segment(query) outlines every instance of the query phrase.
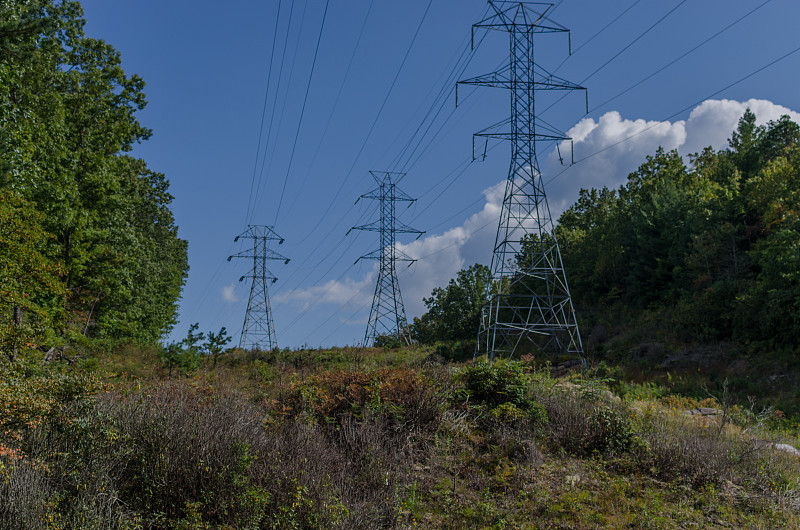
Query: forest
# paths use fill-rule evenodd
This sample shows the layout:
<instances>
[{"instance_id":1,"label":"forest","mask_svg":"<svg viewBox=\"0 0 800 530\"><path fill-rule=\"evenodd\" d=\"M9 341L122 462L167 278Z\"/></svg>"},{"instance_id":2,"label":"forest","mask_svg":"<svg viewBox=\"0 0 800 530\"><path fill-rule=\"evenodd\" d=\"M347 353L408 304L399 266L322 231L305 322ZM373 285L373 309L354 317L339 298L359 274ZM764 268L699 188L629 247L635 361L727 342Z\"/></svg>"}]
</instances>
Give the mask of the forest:
<instances>
[{"instance_id":1,"label":"forest","mask_svg":"<svg viewBox=\"0 0 800 530\"><path fill-rule=\"evenodd\" d=\"M2 315L0 319L0 340L8 357L26 345L61 347L89 338L154 343L175 323L177 302L188 271L186 242L179 238L169 206L172 199L165 176L149 169L144 161L127 155L134 144L145 140L152 134L134 116L146 105L143 79L123 72L119 53L103 41L85 36L79 2L4 2L0 16L0 214L3 229L0 235L0 272Z\"/></svg>"},{"instance_id":2,"label":"forest","mask_svg":"<svg viewBox=\"0 0 800 530\"><path fill-rule=\"evenodd\" d=\"M387 336L371 348L245 350L231 347L227 331L203 332L193 323L184 339L167 345L161 341L176 323L177 306L188 272L187 243L178 236L167 178L129 153L152 134L136 117L146 104L143 79L123 72L120 53L104 41L88 37L79 1L31 0L0 3L0 529L421 528L800 528L800 349L800 126L786 117L760 126L753 112L744 113L725 148L687 156L660 149L646 159L619 189L582 190L578 201L561 214L556 230L583 338L587 364L529 353L489 364L473 357L480 316L492 278L486 265L473 264L423 300L427 311L410 325L411 346Z\"/></svg>"}]
</instances>

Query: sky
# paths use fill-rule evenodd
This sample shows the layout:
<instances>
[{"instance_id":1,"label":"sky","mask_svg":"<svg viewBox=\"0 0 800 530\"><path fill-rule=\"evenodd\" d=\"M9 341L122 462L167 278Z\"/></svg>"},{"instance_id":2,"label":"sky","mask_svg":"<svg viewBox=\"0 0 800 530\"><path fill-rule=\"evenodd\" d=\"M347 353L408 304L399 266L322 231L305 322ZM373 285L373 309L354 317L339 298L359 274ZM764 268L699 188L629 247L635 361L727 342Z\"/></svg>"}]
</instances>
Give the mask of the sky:
<instances>
[{"instance_id":1,"label":"sky","mask_svg":"<svg viewBox=\"0 0 800 530\"><path fill-rule=\"evenodd\" d=\"M269 287L278 345L292 348L354 345L362 341L377 277L377 262L356 259L378 248L377 233L347 230L378 218L376 201L356 199L376 187L369 170L405 172L399 187L418 201L397 207L399 220L426 233L419 239L398 235L398 247L418 262L398 265L398 277L409 320L426 310L422 299L472 263L489 264L510 156L508 143L473 141L473 134L510 116L510 95L502 89L461 86L455 98L455 81L491 72L508 62L508 34L471 32L488 11L486 0L285 0L213 2L209 0L83 0L87 35L107 41L121 52L124 71L145 78L148 105L137 118L155 134L132 152L168 177L179 235L188 241L190 270L180 303L179 322L167 340L179 340L193 322L208 332L225 326L237 344L249 297L249 283L237 281L253 264L227 257L245 249L233 239L251 224L272 226L286 241L273 249L292 260L269 263L278 281ZM793 0L556 0L549 12L553 20L570 29L570 34L537 35L535 62L550 72L588 88L589 113L583 92L537 94L538 116L573 139L561 147L562 165L551 144L536 147L551 210L555 218L577 198L580 188L617 187L660 146L688 155L709 146L722 150L744 109L752 108L761 124L787 114L800 121L800 92L796 88L800 66L800 2Z\"/></svg>"}]
</instances>

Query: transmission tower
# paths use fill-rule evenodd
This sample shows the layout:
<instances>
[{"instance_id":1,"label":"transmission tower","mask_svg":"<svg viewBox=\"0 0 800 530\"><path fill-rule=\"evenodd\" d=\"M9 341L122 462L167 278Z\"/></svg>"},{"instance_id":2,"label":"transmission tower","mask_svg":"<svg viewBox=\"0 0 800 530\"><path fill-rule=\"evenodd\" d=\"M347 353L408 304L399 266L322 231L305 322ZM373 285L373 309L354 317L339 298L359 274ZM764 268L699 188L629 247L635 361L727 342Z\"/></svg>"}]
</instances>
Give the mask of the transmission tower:
<instances>
[{"instance_id":1,"label":"transmission tower","mask_svg":"<svg viewBox=\"0 0 800 530\"><path fill-rule=\"evenodd\" d=\"M535 92L546 90L587 90L552 74L534 62L534 35L546 33L561 33L570 31L545 16L553 4L489 0L491 15L474 25L472 30L493 30L507 32L510 38L510 62L496 72L460 81L459 84L505 88L511 93L511 117L478 133L476 137L511 141L511 163L491 263L493 281L487 292L487 302L483 309L476 354L487 354L491 363L496 358L537 351L555 355L572 354L583 358L583 348L541 175L536 152L537 143L571 140L535 117Z\"/></svg>"},{"instance_id":2,"label":"transmission tower","mask_svg":"<svg viewBox=\"0 0 800 530\"><path fill-rule=\"evenodd\" d=\"M362 259L379 260L379 272L363 345L374 344L376 337L383 335L396 335L408 344L407 322L395 267L397 261L409 262L409 267L415 260L396 248L395 234L400 233L417 234L418 239L424 232L409 227L396 219L395 206L396 202L408 202L410 206L415 200L396 187L405 174L386 172L377 172L369 171L379 186L372 191L358 197L380 201L380 219L369 224L353 227L349 230L359 230L379 232L380 248L359 258L356 263Z\"/></svg>"},{"instance_id":3,"label":"transmission tower","mask_svg":"<svg viewBox=\"0 0 800 530\"><path fill-rule=\"evenodd\" d=\"M252 280L249 299L240 339L239 347L263 350L271 350L278 347L268 292L268 280L274 283L278 280L267 267L267 260L283 260L285 264L289 264L289 259L269 249L269 242L274 241L281 245L285 240L277 235L271 227L256 225L248 225L247 230L234 238L235 243L241 238L251 240L253 245L239 253L228 257L228 261L234 258L245 258L253 260L253 267L250 273L239 278L240 282L247 278Z\"/></svg>"}]
</instances>

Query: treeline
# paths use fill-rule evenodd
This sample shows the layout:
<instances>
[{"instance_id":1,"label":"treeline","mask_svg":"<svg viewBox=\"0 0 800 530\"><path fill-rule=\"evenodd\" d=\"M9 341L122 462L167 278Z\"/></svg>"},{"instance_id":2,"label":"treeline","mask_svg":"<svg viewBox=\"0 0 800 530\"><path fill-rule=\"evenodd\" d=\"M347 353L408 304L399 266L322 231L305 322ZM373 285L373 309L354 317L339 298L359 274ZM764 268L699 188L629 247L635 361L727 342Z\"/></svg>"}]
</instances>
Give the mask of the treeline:
<instances>
[{"instance_id":1,"label":"treeline","mask_svg":"<svg viewBox=\"0 0 800 530\"><path fill-rule=\"evenodd\" d=\"M682 338L689 340L730 340L753 349L795 349L800 343L800 127L786 116L757 127L755 114L747 110L732 135L727 149L716 151L710 148L690 157L688 167L677 152L660 150L628 177L628 182L617 190L582 190L578 201L560 217L557 234L577 307L596 313L615 306L629 316L655 313Z\"/></svg>"},{"instance_id":2,"label":"treeline","mask_svg":"<svg viewBox=\"0 0 800 530\"><path fill-rule=\"evenodd\" d=\"M653 317L678 341L732 341L752 351L794 351L800 344L800 127L786 116L758 127L755 114L748 110L742 117L725 150L708 149L689 157L688 166L677 152L660 149L640 166L618 190L602 189L581 190L579 200L560 217L556 230L576 309L585 324L611 313L632 328ZM444 288L437 288L424 301L429 311L411 325L414 338L428 345L442 340L452 346L440 348L447 357L471 354L478 328L490 272L485 266L476 265L464 270Z\"/></svg>"},{"instance_id":3,"label":"treeline","mask_svg":"<svg viewBox=\"0 0 800 530\"><path fill-rule=\"evenodd\" d=\"M149 169L145 162L127 155L135 144L149 138L151 131L140 124L135 114L146 105L143 79L122 71L120 54L104 41L86 37L80 3L66 0L18 0L0 3L0 337L6 354L22 347L86 337L153 343L175 323L176 304L188 270L186 242L180 239L169 206L172 200L165 176Z\"/></svg>"}]
</instances>

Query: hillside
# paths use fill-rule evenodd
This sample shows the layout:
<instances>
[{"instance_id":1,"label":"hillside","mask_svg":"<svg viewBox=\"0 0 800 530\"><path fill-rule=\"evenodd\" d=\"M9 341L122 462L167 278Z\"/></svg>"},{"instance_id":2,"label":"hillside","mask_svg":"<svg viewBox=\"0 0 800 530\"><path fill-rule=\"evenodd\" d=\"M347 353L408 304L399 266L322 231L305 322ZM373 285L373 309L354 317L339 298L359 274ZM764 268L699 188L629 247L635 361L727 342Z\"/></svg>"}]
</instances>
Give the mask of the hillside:
<instances>
[{"instance_id":1,"label":"hillside","mask_svg":"<svg viewBox=\"0 0 800 530\"><path fill-rule=\"evenodd\" d=\"M76 362L85 368L30 363L26 368L3 366L0 390L3 417L0 453L0 527L7 528L648 528L797 528L800 524L798 455L778 449L775 444L798 444L797 430L788 430L769 412L732 406L723 395L701 401L659 393L654 385L625 384L610 392L611 381L577 371L555 378L532 361L443 365L427 350L341 350L226 353L213 371L210 362L194 374L169 376L153 351L127 350L120 356L87 357ZM123 368L134 356L138 374L108 373L104 383L93 374Z\"/></svg>"}]
</instances>

